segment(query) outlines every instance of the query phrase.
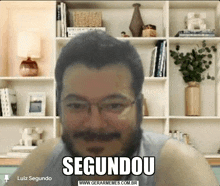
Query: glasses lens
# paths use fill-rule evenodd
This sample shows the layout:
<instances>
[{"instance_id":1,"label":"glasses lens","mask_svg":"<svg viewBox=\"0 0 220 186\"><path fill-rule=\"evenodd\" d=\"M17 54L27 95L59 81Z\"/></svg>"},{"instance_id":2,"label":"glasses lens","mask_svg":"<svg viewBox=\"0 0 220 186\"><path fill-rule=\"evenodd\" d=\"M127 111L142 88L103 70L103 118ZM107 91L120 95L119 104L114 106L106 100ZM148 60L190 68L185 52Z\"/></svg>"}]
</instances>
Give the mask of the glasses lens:
<instances>
[{"instance_id":1,"label":"glasses lens","mask_svg":"<svg viewBox=\"0 0 220 186\"><path fill-rule=\"evenodd\" d=\"M131 102L125 101L127 102L123 101L112 101L114 102L103 103L99 106L101 107L103 112L106 112L119 114L125 110L125 109L131 105Z\"/></svg>"},{"instance_id":2,"label":"glasses lens","mask_svg":"<svg viewBox=\"0 0 220 186\"><path fill-rule=\"evenodd\" d=\"M88 103L84 102L76 101L71 101L71 102L67 104L67 108L73 112L75 113L86 112L87 112L88 108L89 108Z\"/></svg>"}]
</instances>

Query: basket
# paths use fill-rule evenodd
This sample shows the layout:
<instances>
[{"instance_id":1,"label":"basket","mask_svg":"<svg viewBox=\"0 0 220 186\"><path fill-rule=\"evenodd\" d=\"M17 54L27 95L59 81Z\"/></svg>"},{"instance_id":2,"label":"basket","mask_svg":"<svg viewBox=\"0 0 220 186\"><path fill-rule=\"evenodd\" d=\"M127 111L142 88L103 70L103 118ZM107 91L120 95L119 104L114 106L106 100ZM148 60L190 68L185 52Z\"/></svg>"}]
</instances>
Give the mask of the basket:
<instances>
[{"instance_id":1,"label":"basket","mask_svg":"<svg viewBox=\"0 0 220 186\"><path fill-rule=\"evenodd\" d=\"M74 13L74 27L102 27L102 12L95 12L93 11L94 12L89 11L91 12L85 11L77 11L75 12Z\"/></svg>"}]
</instances>

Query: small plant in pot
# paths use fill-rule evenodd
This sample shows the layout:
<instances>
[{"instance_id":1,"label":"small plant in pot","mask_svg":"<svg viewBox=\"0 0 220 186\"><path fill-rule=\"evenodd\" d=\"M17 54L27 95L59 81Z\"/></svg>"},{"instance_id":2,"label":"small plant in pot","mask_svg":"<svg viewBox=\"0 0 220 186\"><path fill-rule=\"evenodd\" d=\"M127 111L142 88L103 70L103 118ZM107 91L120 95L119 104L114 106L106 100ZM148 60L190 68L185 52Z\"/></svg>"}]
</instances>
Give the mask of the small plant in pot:
<instances>
[{"instance_id":1,"label":"small plant in pot","mask_svg":"<svg viewBox=\"0 0 220 186\"><path fill-rule=\"evenodd\" d=\"M205 79L204 72L209 69L212 64L212 57L213 59L212 51L216 53L217 50L215 46L208 47L205 40L203 41L202 42L202 46L197 45L197 48L192 49L191 52L185 52L187 53L180 52L180 46L176 44L176 50L170 50L170 54L171 56L174 60L174 64L179 65L180 67L179 71L182 73L184 82L189 84L187 88L186 87L185 98L186 103L185 107L185 111L187 116L199 116L200 114L200 96L199 83ZM208 72L206 76L206 78L211 80L215 80L215 76L210 76Z\"/></svg>"}]
</instances>

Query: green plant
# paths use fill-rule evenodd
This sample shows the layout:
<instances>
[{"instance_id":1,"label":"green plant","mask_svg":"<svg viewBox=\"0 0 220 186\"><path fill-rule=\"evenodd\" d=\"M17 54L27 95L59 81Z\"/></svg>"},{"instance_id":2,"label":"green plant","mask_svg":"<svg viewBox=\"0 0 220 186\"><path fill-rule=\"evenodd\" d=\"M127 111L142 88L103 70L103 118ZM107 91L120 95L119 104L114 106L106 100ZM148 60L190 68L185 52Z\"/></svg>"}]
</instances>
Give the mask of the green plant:
<instances>
[{"instance_id":1,"label":"green plant","mask_svg":"<svg viewBox=\"0 0 220 186\"><path fill-rule=\"evenodd\" d=\"M199 45L196 46L198 46L197 50L195 47L191 52L184 53L179 51L181 46L177 45L176 46L176 50L170 50L170 54L173 59L176 60L173 62L177 65L180 65L180 69L178 70L182 73L183 77L183 78L186 83L192 81L200 82L205 79L205 78L204 74L202 77L203 72L204 72L209 68L212 63L212 56L213 58L211 51L216 52L217 50L215 46L207 47L205 39L202 43L202 47L199 47ZM207 76L207 80L208 79L214 80L216 78L214 76L210 76L208 72Z\"/></svg>"}]
</instances>

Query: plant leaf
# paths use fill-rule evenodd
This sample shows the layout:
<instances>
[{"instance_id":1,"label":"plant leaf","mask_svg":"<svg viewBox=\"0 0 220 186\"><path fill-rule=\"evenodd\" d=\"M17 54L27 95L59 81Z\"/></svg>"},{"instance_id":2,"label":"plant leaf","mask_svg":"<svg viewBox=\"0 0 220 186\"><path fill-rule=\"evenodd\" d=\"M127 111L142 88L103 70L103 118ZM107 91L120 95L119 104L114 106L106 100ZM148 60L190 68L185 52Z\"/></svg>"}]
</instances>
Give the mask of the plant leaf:
<instances>
[{"instance_id":1,"label":"plant leaf","mask_svg":"<svg viewBox=\"0 0 220 186\"><path fill-rule=\"evenodd\" d=\"M208 54L208 58L212 58L212 54Z\"/></svg>"},{"instance_id":2,"label":"plant leaf","mask_svg":"<svg viewBox=\"0 0 220 186\"><path fill-rule=\"evenodd\" d=\"M176 50L179 51L180 47L180 45L176 45Z\"/></svg>"}]
</instances>

